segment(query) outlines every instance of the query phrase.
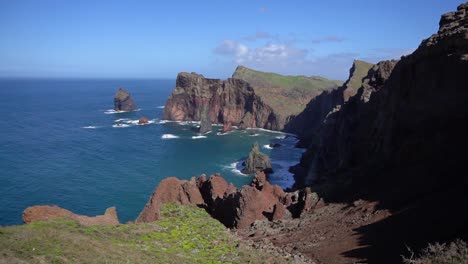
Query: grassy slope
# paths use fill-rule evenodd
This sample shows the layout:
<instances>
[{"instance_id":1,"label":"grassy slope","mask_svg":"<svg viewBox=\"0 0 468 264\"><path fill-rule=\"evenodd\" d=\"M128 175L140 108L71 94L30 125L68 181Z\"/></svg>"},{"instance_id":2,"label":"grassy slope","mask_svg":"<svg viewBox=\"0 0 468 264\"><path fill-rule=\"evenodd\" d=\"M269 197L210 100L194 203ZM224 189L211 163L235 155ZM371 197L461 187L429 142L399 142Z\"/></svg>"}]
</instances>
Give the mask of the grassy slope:
<instances>
[{"instance_id":1,"label":"grassy slope","mask_svg":"<svg viewBox=\"0 0 468 264\"><path fill-rule=\"evenodd\" d=\"M349 80L347 81L346 86L355 89L359 89L362 84L362 79L367 76L368 71L374 66L374 64L363 61L357 60L354 61L355 70L353 74Z\"/></svg>"},{"instance_id":2,"label":"grassy slope","mask_svg":"<svg viewBox=\"0 0 468 264\"><path fill-rule=\"evenodd\" d=\"M85 227L73 222L62 220L35 223L27 225L0 227L0 263L287 263L286 259L278 259L248 248L238 243L237 239L232 236L222 224L212 218L202 209L172 205L168 205L163 210L162 214L164 218L157 222L146 224L130 224L114 226L95 226Z\"/></svg>"},{"instance_id":3,"label":"grassy slope","mask_svg":"<svg viewBox=\"0 0 468 264\"><path fill-rule=\"evenodd\" d=\"M242 66L238 66L232 77L235 78L244 80L250 83L255 88L256 94L260 96L262 100L272 107L275 111L285 117L292 114L297 114L304 110L305 106L311 99L319 94L324 90L335 88L343 83L342 82L314 76L310 77L304 76L287 76L271 73L256 71Z\"/></svg>"}]
</instances>

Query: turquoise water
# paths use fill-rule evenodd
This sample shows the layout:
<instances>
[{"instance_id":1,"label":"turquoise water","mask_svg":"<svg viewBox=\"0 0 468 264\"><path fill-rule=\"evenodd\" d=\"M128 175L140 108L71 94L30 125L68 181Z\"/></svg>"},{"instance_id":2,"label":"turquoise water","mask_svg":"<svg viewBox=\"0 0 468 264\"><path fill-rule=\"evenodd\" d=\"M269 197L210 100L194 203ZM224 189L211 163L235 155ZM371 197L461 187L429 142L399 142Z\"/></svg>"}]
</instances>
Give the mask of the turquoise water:
<instances>
[{"instance_id":1,"label":"turquoise water","mask_svg":"<svg viewBox=\"0 0 468 264\"><path fill-rule=\"evenodd\" d=\"M271 156L275 173L270 176L270 181L287 188L292 185L292 177L286 170L299 161L302 150L294 148L295 138L266 131L237 131L224 135L219 135L218 130L222 127L214 127L213 131L204 138L197 137L196 124L161 121L165 101L175 85L175 80L24 80L0 80L0 104L2 115L0 122L0 225L21 224L21 212L29 205L54 204L81 214L93 215L102 214L107 207L116 206L121 222L134 220L142 209L157 184L166 177L173 176L184 179L205 174L221 173L227 180L239 187L250 182L251 176L239 174L240 162L247 154L252 144L257 141L265 152ZM125 87L132 95L140 111L113 114L113 96L118 87ZM140 116L148 117L151 121L150 125L140 126L135 124ZM283 147L272 149L266 148L270 142L279 142Z\"/></svg>"}]
</instances>

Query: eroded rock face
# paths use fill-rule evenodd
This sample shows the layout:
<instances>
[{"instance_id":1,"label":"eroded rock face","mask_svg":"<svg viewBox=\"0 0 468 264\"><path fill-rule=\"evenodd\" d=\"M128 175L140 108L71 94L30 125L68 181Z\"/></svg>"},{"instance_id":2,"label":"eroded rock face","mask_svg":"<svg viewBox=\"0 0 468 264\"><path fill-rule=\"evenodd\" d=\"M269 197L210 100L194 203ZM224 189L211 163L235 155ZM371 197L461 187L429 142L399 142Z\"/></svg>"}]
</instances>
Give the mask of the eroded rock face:
<instances>
[{"instance_id":1,"label":"eroded rock face","mask_svg":"<svg viewBox=\"0 0 468 264\"><path fill-rule=\"evenodd\" d=\"M27 224L32 223L38 221L46 221L56 219L64 219L78 222L82 225L88 226L91 225L115 225L119 224L116 208L112 207L106 209L105 214L92 217L88 216L75 214L68 210L55 206L41 205L43 206L34 206L26 208L22 215L23 221Z\"/></svg>"},{"instance_id":2,"label":"eroded rock face","mask_svg":"<svg viewBox=\"0 0 468 264\"><path fill-rule=\"evenodd\" d=\"M456 171L464 171L462 164L467 162L466 155L459 151L468 145L466 131L461 125L467 123L468 111L466 104L468 97L468 28L467 3L458 6L457 11L448 13L442 16L438 32L422 42L412 54L402 57L400 61L384 61L371 68L356 94L338 109L330 112L315 132L315 139L301 161L308 166L307 178L317 182L342 181L335 186L347 186L342 189L367 196L381 197L390 203L396 203L410 197L430 195L432 189L440 189L442 184L450 188L467 181ZM396 189L396 182L403 184Z\"/></svg>"},{"instance_id":3,"label":"eroded rock face","mask_svg":"<svg viewBox=\"0 0 468 264\"><path fill-rule=\"evenodd\" d=\"M373 65L367 62L355 60L350 70L348 80L341 86L336 89L324 91L309 102L304 110L289 122L285 125L285 131L296 134L298 135L300 140L299 144L303 147L308 147L312 143L317 140L317 135L319 130L329 115L339 110L341 106L357 93L362 84L363 79L367 74L368 71Z\"/></svg>"},{"instance_id":4,"label":"eroded rock face","mask_svg":"<svg viewBox=\"0 0 468 264\"><path fill-rule=\"evenodd\" d=\"M160 219L160 210L162 204L175 203L183 205L193 204L196 205L200 205L204 203L204 201L198 188L194 176L190 181L180 180L174 177L170 177L161 181L160 183L151 196L145 207L136 220L135 223L150 222Z\"/></svg>"},{"instance_id":5,"label":"eroded rock face","mask_svg":"<svg viewBox=\"0 0 468 264\"><path fill-rule=\"evenodd\" d=\"M199 133L201 134L205 134L212 131L212 125L209 114L209 110L207 105L205 105L202 110L201 116Z\"/></svg>"},{"instance_id":6,"label":"eroded rock face","mask_svg":"<svg viewBox=\"0 0 468 264\"><path fill-rule=\"evenodd\" d=\"M262 171L267 173L271 173L272 171L271 161L267 155L261 152L258 143L255 143L252 147L251 151L249 153L248 157L245 162L245 167L242 171L242 173L247 174L253 174L259 171Z\"/></svg>"},{"instance_id":7,"label":"eroded rock face","mask_svg":"<svg viewBox=\"0 0 468 264\"><path fill-rule=\"evenodd\" d=\"M166 103L164 111L164 119L179 121L201 121L203 109L208 109L208 115L211 122L220 124L229 123L240 128L257 127L275 130L279 130L282 128L279 124L277 119L271 107L267 105L256 95L254 90L247 82L237 79L230 78L226 80L212 79L205 78L201 75L194 73L179 73L177 77L176 86Z\"/></svg>"},{"instance_id":8,"label":"eroded rock face","mask_svg":"<svg viewBox=\"0 0 468 264\"><path fill-rule=\"evenodd\" d=\"M265 173L259 171L255 176L251 184L238 190L234 185L228 183L218 174L213 175L207 180L205 175L200 176L196 181L194 177L189 181L179 180L173 177L163 180L153 193L147 204L136 221L137 223L154 221L159 219L159 211L160 205L167 203L192 204L205 207L210 214L228 227L244 228L250 226L255 220L276 220L286 217L296 216L299 217L303 211L312 210L316 203L312 197L316 197L316 193L312 193L310 189L297 191L296 193L286 193L277 185L272 185L267 181Z\"/></svg>"},{"instance_id":9,"label":"eroded rock face","mask_svg":"<svg viewBox=\"0 0 468 264\"><path fill-rule=\"evenodd\" d=\"M227 133L233 130L232 123L229 121L225 121L223 125L222 132L223 133Z\"/></svg>"},{"instance_id":10,"label":"eroded rock face","mask_svg":"<svg viewBox=\"0 0 468 264\"><path fill-rule=\"evenodd\" d=\"M133 100L130 94L123 88L119 88L115 95L114 100L114 110L117 111L132 111L136 109L136 105Z\"/></svg>"}]
</instances>

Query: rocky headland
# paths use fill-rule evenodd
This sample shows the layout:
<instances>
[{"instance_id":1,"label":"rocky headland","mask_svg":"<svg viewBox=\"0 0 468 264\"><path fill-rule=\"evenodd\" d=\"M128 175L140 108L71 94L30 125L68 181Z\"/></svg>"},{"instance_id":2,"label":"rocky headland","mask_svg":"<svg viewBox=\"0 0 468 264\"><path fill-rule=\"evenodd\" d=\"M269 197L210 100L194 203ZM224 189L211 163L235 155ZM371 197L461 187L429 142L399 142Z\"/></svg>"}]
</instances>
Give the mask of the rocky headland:
<instances>
[{"instance_id":1,"label":"rocky headland","mask_svg":"<svg viewBox=\"0 0 468 264\"><path fill-rule=\"evenodd\" d=\"M206 78L202 75L194 73L179 73L176 82L176 87L167 101L164 112L164 119L179 121L199 121L203 119L205 109L208 109L209 120L213 123L224 124L223 131L230 131L234 125L242 129L249 128L263 128L273 130L282 130L287 122L304 109L309 99L315 97L323 91L335 89L339 82L317 77L293 76L285 76L255 71L239 66L231 79L223 80Z\"/></svg>"},{"instance_id":2,"label":"rocky headland","mask_svg":"<svg viewBox=\"0 0 468 264\"><path fill-rule=\"evenodd\" d=\"M132 111L136 109L136 105L133 99L129 93L123 88L119 88L114 97L114 110L117 111Z\"/></svg>"}]
</instances>

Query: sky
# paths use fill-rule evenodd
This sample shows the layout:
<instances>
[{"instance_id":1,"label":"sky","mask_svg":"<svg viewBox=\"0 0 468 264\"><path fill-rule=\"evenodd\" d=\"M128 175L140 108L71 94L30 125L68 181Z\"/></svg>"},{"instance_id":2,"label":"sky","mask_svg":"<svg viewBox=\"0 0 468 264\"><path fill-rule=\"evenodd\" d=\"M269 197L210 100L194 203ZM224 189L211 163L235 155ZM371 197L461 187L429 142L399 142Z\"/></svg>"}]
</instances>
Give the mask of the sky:
<instances>
[{"instance_id":1,"label":"sky","mask_svg":"<svg viewBox=\"0 0 468 264\"><path fill-rule=\"evenodd\" d=\"M175 78L178 72L196 72L212 78L229 78L238 64L258 70L291 75L316 75L345 81L354 58L375 63L387 59L397 59L415 50L421 41L437 31L441 14L455 10L458 5L465 2L460 0L340 0L244 1L240 0L158 1L122 1L0 0L0 77L61 78Z\"/></svg>"}]
</instances>

